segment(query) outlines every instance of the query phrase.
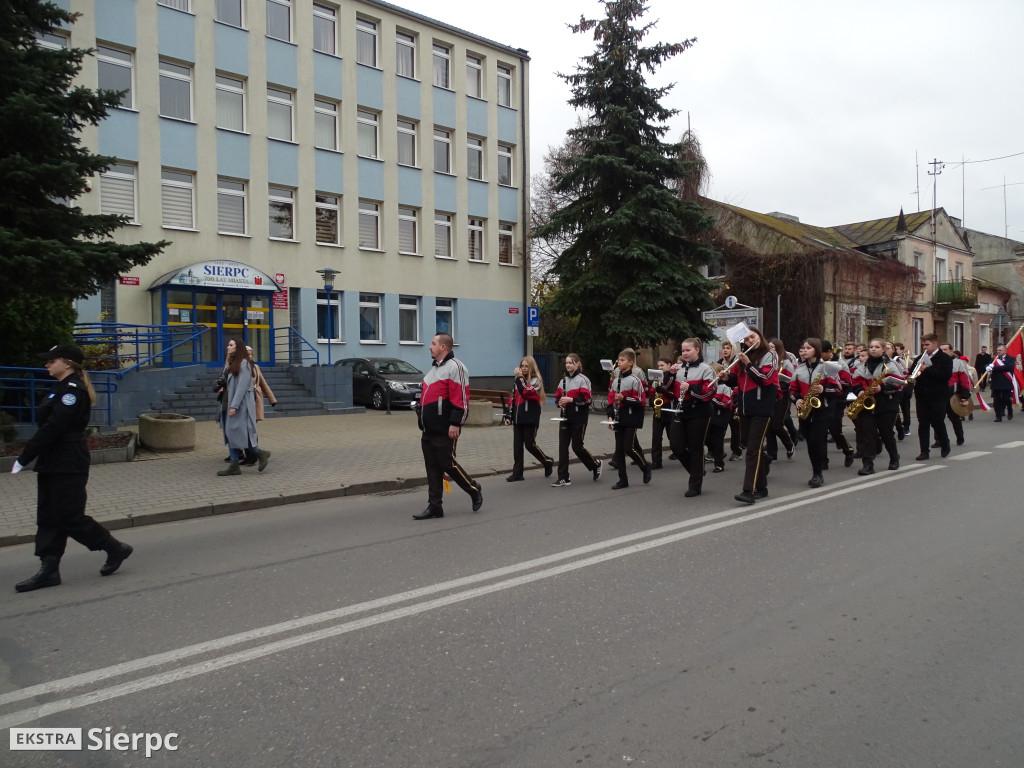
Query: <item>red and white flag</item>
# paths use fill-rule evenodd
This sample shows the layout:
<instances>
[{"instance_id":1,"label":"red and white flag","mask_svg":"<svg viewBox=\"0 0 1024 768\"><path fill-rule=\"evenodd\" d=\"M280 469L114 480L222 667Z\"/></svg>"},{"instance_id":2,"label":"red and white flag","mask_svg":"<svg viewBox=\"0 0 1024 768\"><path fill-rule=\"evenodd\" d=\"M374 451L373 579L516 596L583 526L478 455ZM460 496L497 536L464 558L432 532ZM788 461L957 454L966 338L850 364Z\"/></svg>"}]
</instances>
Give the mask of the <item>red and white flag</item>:
<instances>
[{"instance_id":1,"label":"red and white flag","mask_svg":"<svg viewBox=\"0 0 1024 768\"><path fill-rule=\"evenodd\" d=\"M1024 343L1021 332L1024 328L1022 326L1014 335L1006 346L1006 351L1007 355L1013 356L1017 362L1016 366L1011 377L1013 388L1013 402L1016 406L1020 404L1020 393L1023 386L1024 388L1024 372L1021 368L1021 357L1024 352Z\"/></svg>"},{"instance_id":2,"label":"red and white flag","mask_svg":"<svg viewBox=\"0 0 1024 768\"><path fill-rule=\"evenodd\" d=\"M979 408L983 411L990 411L991 409L989 405L985 401L980 391L979 391L974 394L976 394L976 398Z\"/></svg>"}]
</instances>

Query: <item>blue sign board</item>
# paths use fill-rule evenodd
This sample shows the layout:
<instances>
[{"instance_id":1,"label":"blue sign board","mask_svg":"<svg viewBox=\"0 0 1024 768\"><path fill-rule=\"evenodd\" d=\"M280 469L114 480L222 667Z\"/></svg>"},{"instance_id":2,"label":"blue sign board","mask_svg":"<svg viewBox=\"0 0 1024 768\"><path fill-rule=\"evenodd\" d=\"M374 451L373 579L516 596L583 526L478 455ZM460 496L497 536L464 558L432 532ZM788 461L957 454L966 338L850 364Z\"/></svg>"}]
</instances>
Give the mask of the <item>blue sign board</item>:
<instances>
[{"instance_id":1,"label":"blue sign board","mask_svg":"<svg viewBox=\"0 0 1024 768\"><path fill-rule=\"evenodd\" d=\"M539 327L539 307L535 306L529 306L527 309L527 327Z\"/></svg>"}]
</instances>

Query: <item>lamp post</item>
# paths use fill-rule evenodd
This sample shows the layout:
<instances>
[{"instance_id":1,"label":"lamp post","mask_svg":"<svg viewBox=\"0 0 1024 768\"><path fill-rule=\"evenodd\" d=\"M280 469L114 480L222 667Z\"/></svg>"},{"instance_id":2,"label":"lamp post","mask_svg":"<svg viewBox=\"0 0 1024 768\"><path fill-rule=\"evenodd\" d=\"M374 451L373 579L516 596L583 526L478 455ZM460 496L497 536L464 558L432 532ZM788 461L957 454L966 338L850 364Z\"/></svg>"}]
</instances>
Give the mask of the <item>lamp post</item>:
<instances>
[{"instance_id":1,"label":"lamp post","mask_svg":"<svg viewBox=\"0 0 1024 768\"><path fill-rule=\"evenodd\" d=\"M327 299L327 365L331 366L331 342L333 330L331 315L331 293L333 289L334 279L339 272L331 268L317 269L317 273L323 278Z\"/></svg>"}]
</instances>

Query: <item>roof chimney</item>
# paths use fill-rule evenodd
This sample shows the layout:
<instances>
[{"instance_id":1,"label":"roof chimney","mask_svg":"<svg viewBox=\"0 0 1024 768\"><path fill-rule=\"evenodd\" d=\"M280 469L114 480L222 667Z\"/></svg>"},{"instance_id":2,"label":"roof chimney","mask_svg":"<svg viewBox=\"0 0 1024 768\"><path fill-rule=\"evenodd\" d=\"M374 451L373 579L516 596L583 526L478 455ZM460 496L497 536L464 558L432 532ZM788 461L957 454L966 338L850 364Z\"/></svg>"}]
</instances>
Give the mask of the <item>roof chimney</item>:
<instances>
[{"instance_id":1,"label":"roof chimney","mask_svg":"<svg viewBox=\"0 0 1024 768\"><path fill-rule=\"evenodd\" d=\"M775 211L777 212L770 212L766 215L785 221L788 221L796 223L801 223L798 217L794 215L786 213Z\"/></svg>"}]
</instances>

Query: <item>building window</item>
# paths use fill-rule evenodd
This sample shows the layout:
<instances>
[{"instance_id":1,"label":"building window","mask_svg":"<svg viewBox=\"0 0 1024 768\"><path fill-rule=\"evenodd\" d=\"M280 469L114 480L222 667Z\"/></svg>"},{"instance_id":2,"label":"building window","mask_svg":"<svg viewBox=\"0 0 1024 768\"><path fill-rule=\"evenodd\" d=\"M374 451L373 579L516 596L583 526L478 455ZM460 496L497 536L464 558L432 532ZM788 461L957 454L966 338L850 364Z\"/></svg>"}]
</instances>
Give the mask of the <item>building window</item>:
<instances>
[{"instance_id":1,"label":"building window","mask_svg":"<svg viewBox=\"0 0 1024 768\"><path fill-rule=\"evenodd\" d=\"M216 127L241 132L245 132L245 80L218 74L215 79L216 85Z\"/></svg>"},{"instance_id":2,"label":"building window","mask_svg":"<svg viewBox=\"0 0 1024 768\"><path fill-rule=\"evenodd\" d=\"M381 326L381 298L380 294L360 293L359 315L360 321L360 341L382 341Z\"/></svg>"},{"instance_id":3,"label":"building window","mask_svg":"<svg viewBox=\"0 0 1024 768\"><path fill-rule=\"evenodd\" d=\"M513 248L514 242L514 228L513 224L505 222L500 222L498 239L499 247L499 264L514 265L514 252Z\"/></svg>"},{"instance_id":4,"label":"building window","mask_svg":"<svg viewBox=\"0 0 1024 768\"><path fill-rule=\"evenodd\" d=\"M118 106L129 109L133 108L133 53L97 43L96 53L97 63L97 89L123 92Z\"/></svg>"},{"instance_id":5,"label":"building window","mask_svg":"<svg viewBox=\"0 0 1024 768\"><path fill-rule=\"evenodd\" d=\"M499 65L497 68L497 102L500 106L511 107L512 89L512 69Z\"/></svg>"},{"instance_id":6,"label":"building window","mask_svg":"<svg viewBox=\"0 0 1024 768\"><path fill-rule=\"evenodd\" d=\"M913 266L917 272L917 276L916 278L918 282L925 282L924 267L924 256L922 252L918 251L913 251Z\"/></svg>"},{"instance_id":7,"label":"building window","mask_svg":"<svg viewBox=\"0 0 1024 768\"><path fill-rule=\"evenodd\" d=\"M357 17L356 22L356 32L357 44L356 59L357 63L373 67L377 67L377 23Z\"/></svg>"},{"instance_id":8,"label":"building window","mask_svg":"<svg viewBox=\"0 0 1024 768\"><path fill-rule=\"evenodd\" d=\"M246 186L245 182L218 177L217 200L218 224L218 232L222 234L232 234L243 235L247 233Z\"/></svg>"},{"instance_id":9,"label":"building window","mask_svg":"<svg viewBox=\"0 0 1024 768\"><path fill-rule=\"evenodd\" d=\"M332 55L336 54L337 47L336 38L336 11L333 7L313 2L313 44L314 50Z\"/></svg>"},{"instance_id":10,"label":"building window","mask_svg":"<svg viewBox=\"0 0 1024 768\"><path fill-rule=\"evenodd\" d=\"M166 169L162 169L161 184L163 226L177 228L194 229L194 175L189 172Z\"/></svg>"},{"instance_id":11,"label":"building window","mask_svg":"<svg viewBox=\"0 0 1024 768\"><path fill-rule=\"evenodd\" d=\"M418 255L418 213L417 209L399 206L398 211L399 253Z\"/></svg>"},{"instance_id":12,"label":"building window","mask_svg":"<svg viewBox=\"0 0 1024 768\"><path fill-rule=\"evenodd\" d=\"M958 350L962 353L964 352L965 330L965 324L962 322L953 322L953 335L952 346L954 351Z\"/></svg>"},{"instance_id":13,"label":"building window","mask_svg":"<svg viewBox=\"0 0 1024 768\"><path fill-rule=\"evenodd\" d=\"M420 342L419 333L419 315L420 297L399 295L399 342L416 343Z\"/></svg>"},{"instance_id":14,"label":"building window","mask_svg":"<svg viewBox=\"0 0 1024 768\"><path fill-rule=\"evenodd\" d=\"M964 280L964 266L963 262L956 262L954 266L954 277L956 281L961 282Z\"/></svg>"},{"instance_id":15,"label":"building window","mask_svg":"<svg viewBox=\"0 0 1024 768\"><path fill-rule=\"evenodd\" d=\"M314 142L316 147L331 150L338 150L338 105L334 102L314 98L315 126Z\"/></svg>"},{"instance_id":16,"label":"building window","mask_svg":"<svg viewBox=\"0 0 1024 768\"><path fill-rule=\"evenodd\" d=\"M484 155L483 148L484 140L471 136L467 138L467 174L470 179L483 180L483 159Z\"/></svg>"},{"instance_id":17,"label":"building window","mask_svg":"<svg viewBox=\"0 0 1024 768\"><path fill-rule=\"evenodd\" d=\"M341 293L337 291L331 291L329 297L327 291L317 290L317 331L318 343L342 342L341 329Z\"/></svg>"},{"instance_id":18,"label":"building window","mask_svg":"<svg viewBox=\"0 0 1024 768\"><path fill-rule=\"evenodd\" d=\"M380 250L380 205L371 201L359 200L359 246L363 248Z\"/></svg>"},{"instance_id":19,"label":"building window","mask_svg":"<svg viewBox=\"0 0 1024 768\"><path fill-rule=\"evenodd\" d=\"M266 0L266 36L289 42L291 41L291 25L292 4L291 0Z\"/></svg>"},{"instance_id":20,"label":"building window","mask_svg":"<svg viewBox=\"0 0 1024 768\"><path fill-rule=\"evenodd\" d=\"M936 256L934 260L934 281L939 282L948 281L947 262L946 258Z\"/></svg>"},{"instance_id":21,"label":"building window","mask_svg":"<svg viewBox=\"0 0 1024 768\"><path fill-rule=\"evenodd\" d=\"M54 32L41 32L37 31L35 34L36 43L39 47L50 50L65 50L69 47L67 35Z\"/></svg>"},{"instance_id":22,"label":"building window","mask_svg":"<svg viewBox=\"0 0 1024 768\"><path fill-rule=\"evenodd\" d=\"M511 187L513 175L513 147L499 143L498 148L498 184Z\"/></svg>"},{"instance_id":23,"label":"building window","mask_svg":"<svg viewBox=\"0 0 1024 768\"><path fill-rule=\"evenodd\" d=\"M472 261L483 261L484 219L470 218L468 226L468 258Z\"/></svg>"},{"instance_id":24,"label":"building window","mask_svg":"<svg viewBox=\"0 0 1024 768\"><path fill-rule=\"evenodd\" d=\"M450 298L437 298L435 301L435 333L442 334L442 333L454 336L454 310L455 300Z\"/></svg>"},{"instance_id":25,"label":"building window","mask_svg":"<svg viewBox=\"0 0 1024 768\"><path fill-rule=\"evenodd\" d=\"M177 64L161 59L159 63L159 78L160 112L161 116L185 120L191 120L191 98L192 70L189 66Z\"/></svg>"},{"instance_id":26,"label":"building window","mask_svg":"<svg viewBox=\"0 0 1024 768\"><path fill-rule=\"evenodd\" d=\"M415 78L415 51L416 39L414 35L400 31L396 32L396 71L398 75L410 78Z\"/></svg>"},{"instance_id":27,"label":"building window","mask_svg":"<svg viewBox=\"0 0 1024 768\"><path fill-rule=\"evenodd\" d=\"M412 166L416 166L416 140L417 126L414 122L398 119L397 124L398 162L401 165Z\"/></svg>"},{"instance_id":28,"label":"building window","mask_svg":"<svg viewBox=\"0 0 1024 768\"><path fill-rule=\"evenodd\" d=\"M268 86L267 90L268 110L268 122L267 133L269 138L292 141L293 137L293 93Z\"/></svg>"},{"instance_id":29,"label":"building window","mask_svg":"<svg viewBox=\"0 0 1024 768\"><path fill-rule=\"evenodd\" d=\"M100 213L125 216L133 223L138 223L136 211L136 167L130 164L122 163L114 163L100 176Z\"/></svg>"},{"instance_id":30,"label":"building window","mask_svg":"<svg viewBox=\"0 0 1024 768\"><path fill-rule=\"evenodd\" d=\"M269 237L274 239L295 240L294 204L294 191L285 187L268 186L269 206Z\"/></svg>"},{"instance_id":31,"label":"building window","mask_svg":"<svg viewBox=\"0 0 1024 768\"><path fill-rule=\"evenodd\" d=\"M317 244L340 245L340 209L339 198L335 196L316 194L316 240Z\"/></svg>"},{"instance_id":32,"label":"building window","mask_svg":"<svg viewBox=\"0 0 1024 768\"><path fill-rule=\"evenodd\" d=\"M434 128L434 165L435 171L445 173L451 173L451 131Z\"/></svg>"},{"instance_id":33,"label":"building window","mask_svg":"<svg viewBox=\"0 0 1024 768\"><path fill-rule=\"evenodd\" d=\"M466 82L467 95L476 98L483 98L483 62L481 58L471 55L467 55L466 72L467 84Z\"/></svg>"},{"instance_id":34,"label":"building window","mask_svg":"<svg viewBox=\"0 0 1024 768\"><path fill-rule=\"evenodd\" d=\"M373 158L378 158L378 114L361 110L357 110L358 134L358 155Z\"/></svg>"},{"instance_id":35,"label":"building window","mask_svg":"<svg viewBox=\"0 0 1024 768\"><path fill-rule=\"evenodd\" d=\"M157 0L157 4L171 8L187 12L190 12L190 0Z\"/></svg>"},{"instance_id":36,"label":"building window","mask_svg":"<svg viewBox=\"0 0 1024 768\"><path fill-rule=\"evenodd\" d=\"M236 27L241 28L243 25L242 6L243 6L242 0L216 0L215 7L215 20Z\"/></svg>"},{"instance_id":37,"label":"building window","mask_svg":"<svg viewBox=\"0 0 1024 768\"><path fill-rule=\"evenodd\" d=\"M436 257L447 258L452 258L452 215L435 211L434 253Z\"/></svg>"},{"instance_id":38,"label":"building window","mask_svg":"<svg viewBox=\"0 0 1024 768\"><path fill-rule=\"evenodd\" d=\"M112 279L104 282L100 285L100 309L102 317L108 322L117 322L116 281Z\"/></svg>"},{"instance_id":39,"label":"building window","mask_svg":"<svg viewBox=\"0 0 1024 768\"><path fill-rule=\"evenodd\" d=\"M922 345L922 337L924 334L924 321L920 318L912 318L913 352L913 354L917 355L921 353Z\"/></svg>"},{"instance_id":40,"label":"building window","mask_svg":"<svg viewBox=\"0 0 1024 768\"><path fill-rule=\"evenodd\" d=\"M433 84L446 89L450 89L450 48L435 43L433 46Z\"/></svg>"}]
</instances>

